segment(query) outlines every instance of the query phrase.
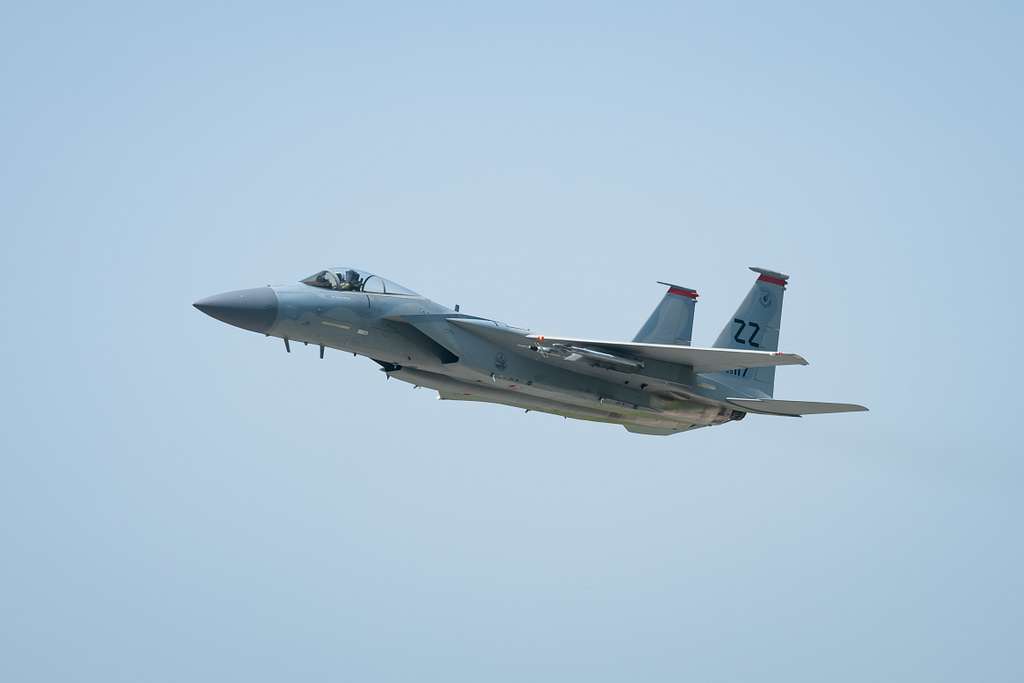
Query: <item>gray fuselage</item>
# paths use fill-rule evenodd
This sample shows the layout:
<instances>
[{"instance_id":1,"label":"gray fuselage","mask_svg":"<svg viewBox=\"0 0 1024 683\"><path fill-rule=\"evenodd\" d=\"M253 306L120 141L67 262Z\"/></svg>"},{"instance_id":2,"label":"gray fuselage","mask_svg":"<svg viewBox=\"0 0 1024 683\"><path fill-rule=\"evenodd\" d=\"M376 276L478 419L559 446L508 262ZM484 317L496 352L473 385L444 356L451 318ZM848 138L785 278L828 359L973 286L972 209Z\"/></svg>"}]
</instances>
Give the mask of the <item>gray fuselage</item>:
<instances>
[{"instance_id":1,"label":"gray fuselage","mask_svg":"<svg viewBox=\"0 0 1024 683\"><path fill-rule=\"evenodd\" d=\"M374 359L388 375L414 385L434 388L442 399L490 402L574 418L627 425L640 432L669 433L738 419L742 413L703 401L654 389L685 387L695 395L736 395L730 388L704 382L683 367L667 364L662 369L647 363L643 376L627 368L604 365L599 360L590 365L598 372L581 372L578 365L565 369L539 355L526 330L457 312L419 295L361 291L336 291L303 283L225 293L196 303L196 307L225 322L275 337L341 350ZM255 311L246 318L246 309Z\"/></svg>"}]
</instances>

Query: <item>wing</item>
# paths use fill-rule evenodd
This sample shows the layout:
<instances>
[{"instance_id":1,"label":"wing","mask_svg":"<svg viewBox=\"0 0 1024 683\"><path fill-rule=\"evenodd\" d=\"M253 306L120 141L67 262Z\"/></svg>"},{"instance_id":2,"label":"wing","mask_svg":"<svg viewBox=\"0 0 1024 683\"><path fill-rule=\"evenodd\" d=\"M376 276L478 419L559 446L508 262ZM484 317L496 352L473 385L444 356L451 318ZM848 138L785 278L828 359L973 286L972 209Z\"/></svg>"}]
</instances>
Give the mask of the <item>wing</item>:
<instances>
[{"instance_id":1,"label":"wing","mask_svg":"<svg viewBox=\"0 0 1024 683\"><path fill-rule=\"evenodd\" d=\"M538 335L483 319L448 318L448 322L517 351L527 353L534 352L550 362L558 364L580 360L586 361L580 369L590 375L611 370L638 374L649 378L653 390L719 406L731 406L746 412L768 415L798 417L803 415L866 411L866 407L856 404L763 399L731 398L720 401L695 393L691 387L661 378L650 377L650 368L645 369L645 361L656 361L692 367L693 373L709 373L735 369L807 364L806 360L796 354L777 352L695 347L631 342L617 342Z\"/></svg>"},{"instance_id":2,"label":"wing","mask_svg":"<svg viewBox=\"0 0 1024 683\"><path fill-rule=\"evenodd\" d=\"M563 360L575 360L583 358L625 368L640 369L646 359L689 366L697 373L708 373L734 369L792 365L807 365L807 361L797 354L765 351L752 351L631 342L619 342L538 335L531 335L524 330L502 326L487 320L464 318L447 318L448 322L493 341L531 349L546 357L557 357Z\"/></svg>"},{"instance_id":3,"label":"wing","mask_svg":"<svg viewBox=\"0 0 1024 683\"><path fill-rule=\"evenodd\" d=\"M798 417L804 415L864 411L868 410L865 406L854 404L779 400L757 399L727 398L728 402L748 412L770 415L787 416L794 416Z\"/></svg>"},{"instance_id":4,"label":"wing","mask_svg":"<svg viewBox=\"0 0 1024 683\"><path fill-rule=\"evenodd\" d=\"M807 365L807 361L797 354L778 352L695 347L634 342L618 342L537 335L528 335L541 349L551 349L557 351L582 351L582 356L587 357L587 350L636 361L653 360L693 367L694 373L710 373L736 369L791 365Z\"/></svg>"},{"instance_id":5,"label":"wing","mask_svg":"<svg viewBox=\"0 0 1024 683\"><path fill-rule=\"evenodd\" d=\"M610 373L626 373L612 379L634 376L641 378L637 383L647 387L647 391L678 399L682 398L717 407L735 407L723 400L713 399L700 394L692 385L680 382L678 377L666 376L664 367L657 369L645 365L647 361L667 359L669 363L688 365L695 362L700 372L709 372L719 368L757 367L768 364L807 363L798 356L768 352L750 352L640 343L610 342L563 338L554 339L530 334L528 330L510 327L484 319L448 317L447 321L453 325L500 345L514 352L534 357L541 361L588 375L608 378Z\"/></svg>"}]
</instances>

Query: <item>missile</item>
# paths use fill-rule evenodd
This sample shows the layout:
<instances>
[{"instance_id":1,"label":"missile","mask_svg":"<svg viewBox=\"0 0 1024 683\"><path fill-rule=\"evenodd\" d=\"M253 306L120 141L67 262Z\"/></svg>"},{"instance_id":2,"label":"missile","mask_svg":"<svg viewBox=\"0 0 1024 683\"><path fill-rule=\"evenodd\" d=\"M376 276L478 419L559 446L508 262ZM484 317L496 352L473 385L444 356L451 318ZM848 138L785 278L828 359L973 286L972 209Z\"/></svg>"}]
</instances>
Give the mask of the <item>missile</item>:
<instances>
[{"instance_id":1,"label":"missile","mask_svg":"<svg viewBox=\"0 0 1024 683\"><path fill-rule=\"evenodd\" d=\"M553 357L568 361L575 361L583 358L598 364L612 367L612 369L629 372L644 369L644 362L585 347L557 344L548 346L536 345L529 347L546 357Z\"/></svg>"}]
</instances>

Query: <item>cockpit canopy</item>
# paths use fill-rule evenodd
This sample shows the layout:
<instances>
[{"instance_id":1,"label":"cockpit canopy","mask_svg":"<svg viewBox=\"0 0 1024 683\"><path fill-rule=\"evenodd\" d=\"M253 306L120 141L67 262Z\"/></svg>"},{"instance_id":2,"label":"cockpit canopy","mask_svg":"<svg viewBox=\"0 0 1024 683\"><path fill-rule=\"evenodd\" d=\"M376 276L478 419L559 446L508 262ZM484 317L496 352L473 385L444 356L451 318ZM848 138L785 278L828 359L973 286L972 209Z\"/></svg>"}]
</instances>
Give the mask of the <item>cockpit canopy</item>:
<instances>
[{"instance_id":1,"label":"cockpit canopy","mask_svg":"<svg viewBox=\"0 0 1024 683\"><path fill-rule=\"evenodd\" d=\"M418 296L416 293L391 281L363 270L347 267L336 267L320 271L300 281L311 286L340 291L360 292L380 294L412 296Z\"/></svg>"}]
</instances>

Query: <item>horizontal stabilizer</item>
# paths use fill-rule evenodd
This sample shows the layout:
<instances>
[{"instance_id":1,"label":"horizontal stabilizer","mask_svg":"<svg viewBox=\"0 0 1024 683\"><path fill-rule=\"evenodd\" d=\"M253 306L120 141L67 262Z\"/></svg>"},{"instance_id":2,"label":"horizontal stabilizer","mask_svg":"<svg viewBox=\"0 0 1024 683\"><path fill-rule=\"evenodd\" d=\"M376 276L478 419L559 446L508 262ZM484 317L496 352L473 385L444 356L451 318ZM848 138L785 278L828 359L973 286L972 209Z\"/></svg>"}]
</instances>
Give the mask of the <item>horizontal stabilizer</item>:
<instances>
[{"instance_id":1,"label":"horizontal stabilizer","mask_svg":"<svg viewBox=\"0 0 1024 683\"><path fill-rule=\"evenodd\" d=\"M596 350L637 360L652 360L690 366L695 373L709 373L735 369L779 366L786 365L807 365L807 360L796 354L768 351L754 351L631 342L618 342L554 337L543 335L530 335L530 339L535 340L541 345L566 345Z\"/></svg>"},{"instance_id":2,"label":"horizontal stabilizer","mask_svg":"<svg viewBox=\"0 0 1024 683\"><path fill-rule=\"evenodd\" d=\"M748 412L770 415L787 416L800 416L805 415L849 412L868 411L866 407L856 404L779 400L744 399L738 398L726 398L728 402Z\"/></svg>"}]
</instances>

